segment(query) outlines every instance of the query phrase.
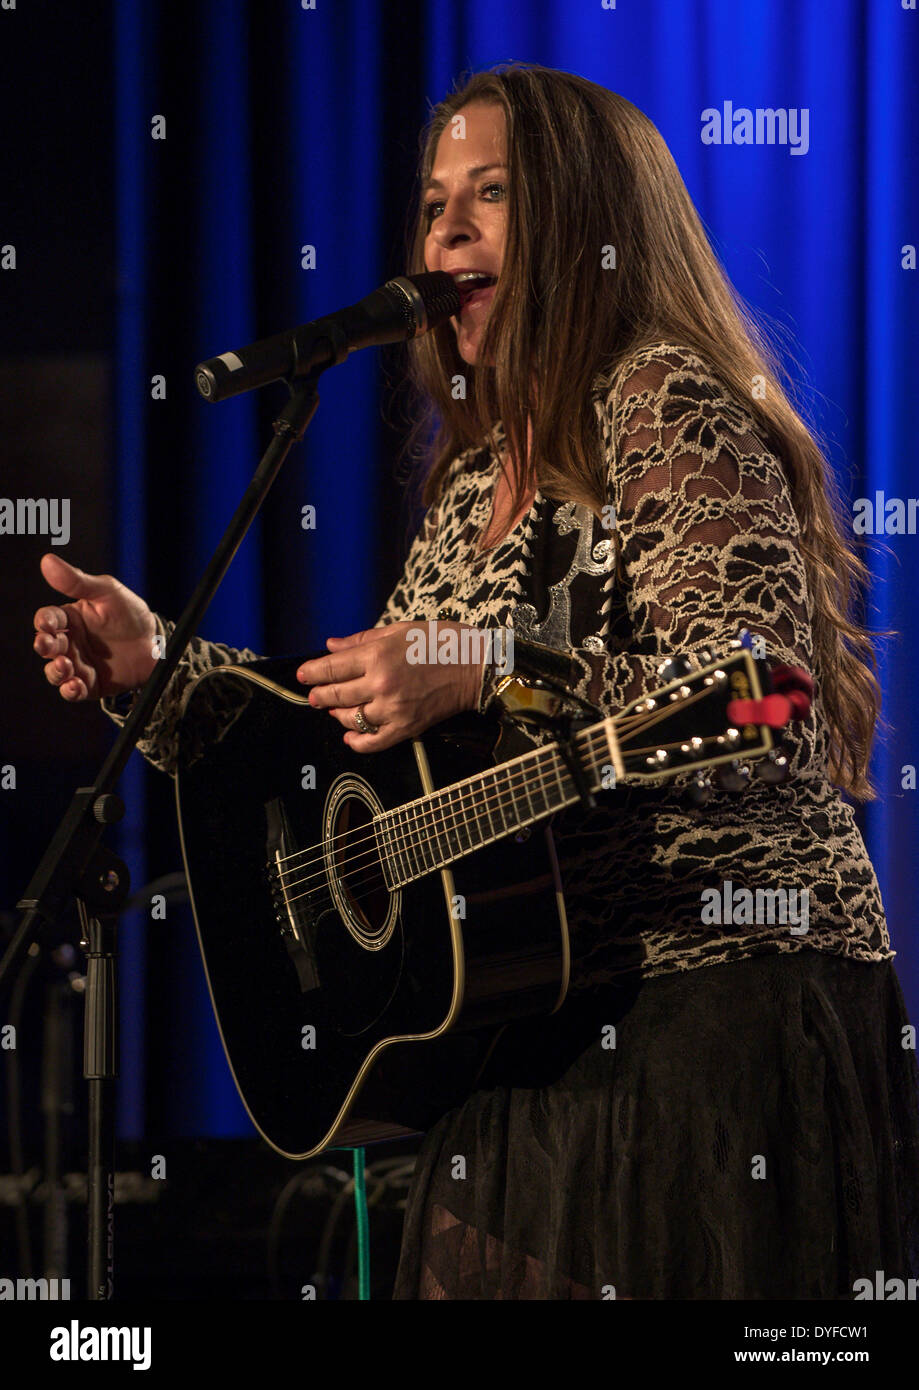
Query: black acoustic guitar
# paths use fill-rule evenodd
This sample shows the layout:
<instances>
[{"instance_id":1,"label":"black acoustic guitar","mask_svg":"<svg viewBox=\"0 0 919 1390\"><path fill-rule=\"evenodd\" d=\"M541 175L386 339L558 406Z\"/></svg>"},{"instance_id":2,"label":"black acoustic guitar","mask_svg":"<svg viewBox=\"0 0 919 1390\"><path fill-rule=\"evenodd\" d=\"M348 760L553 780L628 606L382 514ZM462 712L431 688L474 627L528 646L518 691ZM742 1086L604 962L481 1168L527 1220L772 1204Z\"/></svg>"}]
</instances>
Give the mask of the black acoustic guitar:
<instances>
[{"instance_id":1,"label":"black acoustic guitar","mask_svg":"<svg viewBox=\"0 0 919 1390\"><path fill-rule=\"evenodd\" d=\"M373 754L356 754L342 742L342 727L325 711L314 710L294 676L296 660L216 667L198 678L186 696L176 794L185 865L213 1006L236 1085L255 1127L279 1153L302 1160L332 1145L362 1144L415 1132L471 1090L486 1063L490 1039L509 1021L558 1011L567 995L570 959L564 900L549 823L552 815L589 795L616 796L616 787L714 766L736 777L755 758L772 781L785 775L767 723L743 722L770 688L768 669L739 640L723 658L698 666L676 657L660 666L661 688L605 720L597 712L543 747L520 739L519 718L550 719L573 707L558 694L508 677L501 688L506 714L499 722L472 715L436 726L419 739Z\"/></svg>"}]
</instances>

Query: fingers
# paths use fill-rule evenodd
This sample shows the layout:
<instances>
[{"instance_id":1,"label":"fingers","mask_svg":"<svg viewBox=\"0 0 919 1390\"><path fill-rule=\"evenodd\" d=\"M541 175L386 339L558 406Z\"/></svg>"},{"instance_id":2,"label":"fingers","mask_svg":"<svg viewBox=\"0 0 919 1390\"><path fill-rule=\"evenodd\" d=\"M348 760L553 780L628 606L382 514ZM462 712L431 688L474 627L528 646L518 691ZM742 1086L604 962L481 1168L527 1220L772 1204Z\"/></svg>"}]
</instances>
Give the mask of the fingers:
<instances>
[{"instance_id":1,"label":"fingers","mask_svg":"<svg viewBox=\"0 0 919 1390\"><path fill-rule=\"evenodd\" d=\"M72 598L92 598L111 589L112 582L109 576L101 576L89 575L52 552L47 552L41 557L40 564L42 575L52 587Z\"/></svg>"},{"instance_id":2,"label":"fingers","mask_svg":"<svg viewBox=\"0 0 919 1390\"><path fill-rule=\"evenodd\" d=\"M33 643L33 650L42 657L48 659L60 654L66 654L69 646L69 637L67 632L52 632L45 630L38 630ZM36 614L36 627L39 627L38 618Z\"/></svg>"},{"instance_id":3,"label":"fingers","mask_svg":"<svg viewBox=\"0 0 919 1390\"><path fill-rule=\"evenodd\" d=\"M355 680L316 686L311 690L307 700L315 708L339 709L346 712L372 700L376 693L365 678Z\"/></svg>"},{"instance_id":4,"label":"fingers","mask_svg":"<svg viewBox=\"0 0 919 1390\"><path fill-rule=\"evenodd\" d=\"M87 692L82 680L74 679L74 668L69 656L69 637L66 614L61 608L47 607L37 611L33 619L36 632L33 642L33 650L46 661L44 672L46 680L53 686L60 688L63 698L70 700L84 698Z\"/></svg>"},{"instance_id":5,"label":"fingers","mask_svg":"<svg viewBox=\"0 0 919 1390\"><path fill-rule=\"evenodd\" d=\"M357 649L349 651L336 651L333 655L317 657L302 664L296 672L297 677L302 683L318 686L331 686L337 682L351 680L364 674L366 667L366 659ZM345 704L343 699L335 699L324 702L328 704Z\"/></svg>"},{"instance_id":6,"label":"fingers","mask_svg":"<svg viewBox=\"0 0 919 1390\"><path fill-rule=\"evenodd\" d=\"M335 718L344 728L343 742L359 751L371 752L397 741L390 726L377 722L382 716L374 716L372 702L368 702L358 707L330 707L327 712ZM358 708L361 708L366 723L379 729L377 733L371 734L361 733L357 721Z\"/></svg>"},{"instance_id":7,"label":"fingers","mask_svg":"<svg viewBox=\"0 0 919 1390\"><path fill-rule=\"evenodd\" d=\"M84 682L77 677L60 686L60 692L63 698L70 702L76 702L84 700L88 697L88 691Z\"/></svg>"},{"instance_id":8,"label":"fingers","mask_svg":"<svg viewBox=\"0 0 919 1390\"><path fill-rule=\"evenodd\" d=\"M392 629L385 626L372 629L365 630L343 637L331 637L327 639L327 645L335 651L341 650L375 640L386 635Z\"/></svg>"},{"instance_id":9,"label":"fingers","mask_svg":"<svg viewBox=\"0 0 919 1390\"><path fill-rule=\"evenodd\" d=\"M87 686L83 680L74 676L74 669L72 663L68 657L59 656L53 661L47 663L44 668L44 673L47 681L53 686L59 689L63 698L69 701L75 701L85 699L88 694Z\"/></svg>"},{"instance_id":10,"label":"fingers","mask_svg":"<svg viewBox=\"0 0 919 1390\"><path fill-rule=\"evenodd\" d=\"M41 607L34 615L33 625L36 630L50 634L55 634L66 629L68 624L66 614L62 608L54 606Z\"/></svg>"},{"instance_id":11,"label":"fingers","mask_svg":"<svg viewBox=\"0 0 919 1390\"><path fill-rule=\"evenodd\" d=\"M70 641L66 614L63 609L52 605L36 611L33 621L36 632L33 642L33 650L46 661L44 672L47 682L60 689L64 699L83 699L87 693L84 681L74 678L74 667L69 655Z\"/></svg>"},{"instance_id":12,"label":"fingers","mask_svg":"<svg viewBox=\"0 0 919 1390\"><path fill-rule=\"evenodd\" d=\"M315 658L302 664L296 673L297 679L306 684L328 686L337 681L352 679L368 671L368 662L376 658L361 653L361 648L385 638L393 638L396 629L412 626L408 622L366 630L344 637L332 637L327 639L327 645L332 649L330 655ZM345 703L340 699L332 703Z\"/></svg>"},{"instance_id":13,"label":"fingers","mask_svg":"<svg viewBox=\"0 0 919 1390\"><path fill-rule=\"evenodd\" d=\"M370 753L380 751L398 741L398 736L387 730L386 726L382 726L378 732L373 734L364 734L350 730L344 734L344 743L355 752L364 753Z\"/></svg>"}]
</instances>

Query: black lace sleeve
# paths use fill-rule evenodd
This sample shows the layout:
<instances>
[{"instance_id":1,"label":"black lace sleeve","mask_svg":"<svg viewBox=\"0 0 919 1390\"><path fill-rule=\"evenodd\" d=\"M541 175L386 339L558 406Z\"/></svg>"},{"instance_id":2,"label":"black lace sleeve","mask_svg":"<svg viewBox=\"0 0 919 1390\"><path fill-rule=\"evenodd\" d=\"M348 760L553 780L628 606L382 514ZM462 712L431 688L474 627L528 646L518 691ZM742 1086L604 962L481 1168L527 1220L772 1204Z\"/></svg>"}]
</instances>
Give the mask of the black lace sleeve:
<instances>
[{"instance_id":1,"label":"black lace sleeve","mask_svg":"<svg viewBox=\"0 0 919 1390\"><path fill-rule=\"evenodd\" d=\"M768 661L812 668L808 588L797 520L782 465L757 436L751 419L700 360L686 349L660 346L640 352L596 404L608 464L607 517L614 525L618 560L603 584L602 612L606 622L605 652L573 651L576 692L609 715L661 683L657 670L666 657L680 652L696 660L705 647L719 653L744 628L763 639ZM825 762L826 748L816 749L817 701L807 722L794 726L792 770L797 772L812 759ZM499 676L486 670L480 709L489 705Z\"/></svg>"},{"instance_id":2,"label":"black lace sleeve","mask_svg":"<svg viewBox=\"0 0 919 1390\"><path fill-rule=\"evenodd\" d=\"M247 663L261 659L251 648L237 649L224 644L211 642L196 636L191 640L161 698L137 747L142 756L156 768L172 775L176 771L178 752L178 731L183 712L184 696L194 680L206 670L219 665ZM120 726L124 724L127 714L119 709L114 700L102 699L102 711ZM157 632L164 645L171 637L176 624L156 614ZM211 714L216 728L219 723L222 711L215 706L208 712L208 727ZM199 738L207 738L208 728L203 726L197 732ZM220 697L215 691L214 700Z\"/></svg>"}]
</instances>

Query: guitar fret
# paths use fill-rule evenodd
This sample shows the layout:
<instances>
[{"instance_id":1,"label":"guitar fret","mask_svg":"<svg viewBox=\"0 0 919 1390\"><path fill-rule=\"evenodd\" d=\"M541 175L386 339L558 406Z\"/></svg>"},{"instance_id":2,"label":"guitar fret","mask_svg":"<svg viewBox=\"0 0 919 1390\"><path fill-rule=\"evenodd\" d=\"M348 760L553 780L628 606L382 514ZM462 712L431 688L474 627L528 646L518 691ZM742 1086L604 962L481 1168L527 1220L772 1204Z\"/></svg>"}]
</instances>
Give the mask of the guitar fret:
<instances>
[{"instance_id":1,"label":"guitar fret","mask_svg":"<svg viewBox=\"0 0 919 1390\"><path fill-rule=\"evenodd\" d=\"M419 813L416 817L416 822L418 826L418 847L425 870L429 870L435 867L436 861L433 845L433 838L431 832L434 824L431 818L430 797L426 797L420 804Z\"/></svg>"},{"instance_id":2,"label":"guitar fret","mask_svg":"<svg viewBox=\"0 0 919 1390\"><path fill-rule=\"evenodd\" d=\"M456 791L452 792L453 832L456 838L457 851L462 855L477 847L473 830L470 824L469 816L470 808L466 804L466 790L462 787L457 787Z\"/></svg>"},{"instance_id":3,"label":"guitar fret","mask_svg":"<svg viewBox=\"0 0 919 1390\"><path fill-rule=\"evenodd\" d=\"M463 789L449 790L449 833L453 838L454 843L451 847L451 857L460 857L472 847L472 843L467 820L467 809L464 802Z\"/></svg>"},{"instance_id":4,"label":"guitar fret","mask_svg":"<svg viewBox=\"0 0 919 1390\"><path fill-rule=\"evenodd\" d=\"M447 801L446 823L447 827L447 847L451 859L462 855L468 843L468 831L465 825L462 794L450 789L445 794Z\"/></svg>"},{"instance_id":5,"label":"guitar fret","mask_svg":"<svg viewBox=\"0 0 919 1390\"><path fill-rule=\"evenodd\" d=\"M521 788L526 797L528 806L527 819L536 816L530 789L531 781L529 764L525 763L522 766Z\"/></svg>"},{"instance_id":6,"label":"guitar fret","mask_svg":"<svg viewBox=\"0 0 919 1390\"><path fill-rule=\"evenodd\" d=\"M430 822L432 834L429 841L432 858L432 868L439 867L445 858L444 843L444 821L441 792L429 796L427 800L430 808Z\"/></svg>"},{"instance_id":7,"label":"guitar fret","mask_svg":"<svg viewBox=\"0 0 919 1390\"><path fill-rule=\"evenodd\" d=\"M492 818L487 785L487 774L482 774L479 780L484 794L482 806L482 810L487 817L490 829L490 834L487 838L483 836L481 843L485 843L486 839L495 839L494 823ZM477 822L481 823L481 816L477 814Z\"/></svg>"},{"instance_id":8,"label":"guitar fret","mask_svg":"<svg viewBox=\"0 0 919 1390\"><path fill-rule=\"evenodd\" d=\"M552 760L554 773L558 784L560 799L563 804L566 799L566 793L561 773L563 764L561 756L553 752Z\"/></svg>"},{"instance_id":9,"label":"guitar fret","mask_svg":"<svg viewBox=\"0 0 919 1390\"><path fill-rule=\"evenodd\" d=\"M512 801L512 808L514 824L518 826L527 819L527 810L522 810L518 802L518 791L516 778L516 774L519 769L515 769L507 774L508 787Z\"/></svg>"},{"instance_id":10,"label":"guitar fret","mask_svg":"<svg viewBox=\"0 0 919 1390\"><path fill-rule=\"evenodd\" d=\"M497 768L491 773L494 787L494 809L500 820L499 836L503 836L504 832L508 829L507 821L505 816L503 800L503 794L499 780L499 770Z\"/></svg>"},{"instance_id":11,"label":"guitar fret","mask_svg":"<svg viewBox=\"0 0 919 1390\"><path fill-rule=\"evenodd\" d=\"M598 789L602 784L602 764L599 763L593 739L586 733L578 742L578 747L582 750L585 762L589 764L591 775L589 780L592 789Z\"/></svg>"},{"instance_id":12,"label":"guitar fret","mask_svg":"<svg viewBox=\"0 0 919 1390\"><path fill-rule=\"evenodd\" d=\"M429 813L427 799L426 797L415 809L415 841L423 875L434 866L434 859L428 817Z\"/></svg>"},{"instance_id":13,"label":"guitar fret","mask_svg":"<svg viewBox=\"0 0 919 1390\"><path fill-rule=\"evenodd\" d=\"M529 768L526 780L527 797L533 814L537 818L541 816L547 808L541 780L541 759L534 759Z\"/></svg>"},{"instance_id":14,"label":"guitar fret","mask_svg":"<svg viewBox=\"0 0 919 1390\"><path fill-rule=\"evenodd\" d=\"M545 765L547 760L543 758L540 765L540 787L544 800L546 812L553 809L553 803L546 780L547 775L551 774L552 768Z\"/></svg>"},{"instance_id":15,"label":"guitar fret","mask_svg":"<svg viewBox=\"0 0 919 1390\"><path fill-rule=\"evenodd\" d=\"M408 845L413 867L413 877L422 877L424 872L424 864L420 846L417 813L414 808L405 812L408 826Z\"/></svg>"},{"instance_id":16,"label":"guitar fret","mask_svg":"<svg viewBox=\"0 0 919 1390\"><path fill-rule=\"evenodd\" d=\"M393 857L396 861L396 870L398 870L399 884L405 879L406 870L405 853L405 848L402 843L402 829L399 825L399 810L387 810L387 820L389 831L389 839L392 843Z\"/></svg>"},{"instance_id":17,"label":"guitar fret","mask_svg":"<svg viewBox=\"0 0 919 1390\"><path fill-rule=\"evenodd\" d=\"M431 834L429 842L432 861L431 868L438 868L443 861L447 852L445 848L444 834L445 830L442 797L442 793L438 792L429 796L428 803L430 810L430 818Z\"/></svg>"},{"instance_id":18,"label":"guitar fret","mask_svg":"<svg viewBox=\"0 0 919 1390\"><path fill-rule=\"evenodd\" d=\"M405 860L399 840L399 810L389 810L382 818L385 822L389 844L389 856L392 860L393 866L393 875L397 884L402 883L406 870Z\"/></svg>"},{"instance_id":19,"label":"guitar fret","mask_svg":"<svg viewBox=\"0 0 919 1390\"><path fill-rule=\"evenodd\" d=\"M406 817L406 811L404 807L399 807L396 813L398 829L401 843L401 851L405 867L405 881L410 882L414 875L413 858Z\"/></svg>"}]
</instances>

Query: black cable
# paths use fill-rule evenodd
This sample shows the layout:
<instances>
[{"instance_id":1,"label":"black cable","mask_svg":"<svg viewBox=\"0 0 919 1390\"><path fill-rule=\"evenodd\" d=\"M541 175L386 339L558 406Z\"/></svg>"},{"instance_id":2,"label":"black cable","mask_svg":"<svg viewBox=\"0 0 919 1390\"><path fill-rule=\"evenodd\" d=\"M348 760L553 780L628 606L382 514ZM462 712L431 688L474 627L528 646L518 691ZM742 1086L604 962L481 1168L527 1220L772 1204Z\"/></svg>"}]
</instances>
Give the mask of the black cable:
<instances>
[{"instance_id":1,"label":"black cable","mask_svg":"<svg viewBox=\"0 0 919 1390\"><path fill-rule=\"evenodd\" d=\"M351 1176L343 1170L332 1165L323 1165L320 1169L314 1168L298 1171L287 1182L276 1200L269 1225L267 1236L267 1261L270 1286L274 1297L280 1299L284 1297L280 1284L279 1263L279 1253L283 1222L289 1206L295 1195L302 1190L303 1195L325 1197L327 1193L327 1180L333 1180L345 1185L351 1182ZM312 1188L313 1192L307 1192L307 1188Z\"/></svg>"}]
</instances>

